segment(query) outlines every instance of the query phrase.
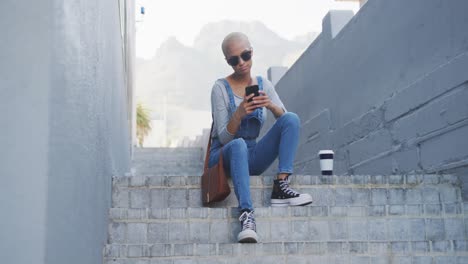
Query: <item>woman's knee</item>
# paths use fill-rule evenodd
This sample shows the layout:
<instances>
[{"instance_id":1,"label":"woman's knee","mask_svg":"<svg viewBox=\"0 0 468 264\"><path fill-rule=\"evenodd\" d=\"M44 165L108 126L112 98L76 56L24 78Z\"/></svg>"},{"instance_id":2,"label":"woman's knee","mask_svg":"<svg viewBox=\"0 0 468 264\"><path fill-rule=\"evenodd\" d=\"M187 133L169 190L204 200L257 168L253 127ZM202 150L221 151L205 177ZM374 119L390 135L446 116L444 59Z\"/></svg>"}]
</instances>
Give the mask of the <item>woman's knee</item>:
<instances>
[{"instance_id":1,"label":"woman's knee","mask_svg":"<svg viewBox=\"0 0 468 264\"><path fill-rule=\"evenodd\" d=\"M281 121L288 125L299 126L300 126L300 119L297 114L296 114L293 112L286 112L280 117Z\"/></svg>"},{"instance_id":2,"label":"woman's knee","mask_svg":"<svg viewBox=\"0 0 468 264\"><path fill-rule=\"evenodd\" d=\"M240 138L236 138L238 139L233 139L229 144L231 149L236 152L238 151L242 152L246 152L247 150L247 145L244 139Z\"/></svg>"},{"instance_id":3,"label":"woman's knee","mask_svg":"<svg viewBox=\"0 0 468 264\"><path fill-rule=\"evenodd\" d=\"M234 139L228 143L223 147L224 151L223 150L227 162L225 162L226 166L228 167L233 166L238 167L248 160L248 150L246 142L241 138L237 138L239 139ZM238 162L233 164L234 160L236 162ZM234 175L230 175L234 177L236 176ZM238 163L241 162L240 164Z\"/></svg>"}]
</instances>

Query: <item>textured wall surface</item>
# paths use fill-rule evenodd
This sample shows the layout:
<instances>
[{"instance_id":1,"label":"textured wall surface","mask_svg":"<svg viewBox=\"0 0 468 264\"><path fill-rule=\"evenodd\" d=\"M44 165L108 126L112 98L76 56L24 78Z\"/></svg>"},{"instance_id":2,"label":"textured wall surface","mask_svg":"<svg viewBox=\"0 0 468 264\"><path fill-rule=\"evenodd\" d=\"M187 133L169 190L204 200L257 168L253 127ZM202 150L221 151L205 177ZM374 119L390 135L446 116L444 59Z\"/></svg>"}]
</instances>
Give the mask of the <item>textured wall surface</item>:
<instances>
[{"instance_id":1,"label":"textured wall surface","mask_svg":"<svg viewBox=\"0 0 468 264\"><path fill-rule=\"evenodd\" d=\"M52 25L51 17L44 16L50 7L47 3L37 4L31 9L28 3L12 0L0 2L0 24L3 30L3 35L0 39L0 156L0 215L1 219L0 232L0 258L2 263L44 263L45 255L46 211L47 189L49 116L48 116L50 61L50 29ZM23 23L17 24L20 18Z\"/></svg>"},{"instance_id":2,"label":"textured wall surface","mask_svg":"<svg viewBox=\"0 0 468 264\"><path fill-rule=\"evenodd\" d=\"M100 0L27 2L6 0L0 3L0 23L6 31L6 37L0 39L0 103L2 128L0 140L1 154L0 176L2 180L0 195L0 206L3 213L0 231L0 255L3 263L102 263L102 249L106 242L107 226L107 212L111 202L111 177L129 171L131 138L128 117L128 93L126 85L118 1Z\"/></svg>"},{"instance_id":3,"label":"textured wall surface","mask_svg":"<svg viewBox=\"0 0 468 264\"><path fill-rule=\"evenodd\" d=\"M273 67L270 67L267 72L268 79L275 85L276 85L279 80L283 77L286 72L287 72L288 68L283 66L277 66Z\"/></svg>"},{"instance_id":4,"label":"textured wall surface","mask_svg":"<svg viewBox=\"0 0 468 264\"><path fill-rule=\"evenodd\" d=\"M399 0L391 1L371 0L347 24L342 21L352 18L348 13L341 11L331 11L324 19L322 33L275 86L287 109L298 114L302 121L302 131L296 165L296 173L320 173L317 151L330 148L335 151L335 174L381 174L423 172L453 172L466 176L468 161L468 56L468 17L465 12L468 8L468 2L463 0L444 1L428 0L409 1ZM275 172L276 165L270 168L271 173ZM270 114L269 124L273 122Z\"/></svg>"}]
</instances>

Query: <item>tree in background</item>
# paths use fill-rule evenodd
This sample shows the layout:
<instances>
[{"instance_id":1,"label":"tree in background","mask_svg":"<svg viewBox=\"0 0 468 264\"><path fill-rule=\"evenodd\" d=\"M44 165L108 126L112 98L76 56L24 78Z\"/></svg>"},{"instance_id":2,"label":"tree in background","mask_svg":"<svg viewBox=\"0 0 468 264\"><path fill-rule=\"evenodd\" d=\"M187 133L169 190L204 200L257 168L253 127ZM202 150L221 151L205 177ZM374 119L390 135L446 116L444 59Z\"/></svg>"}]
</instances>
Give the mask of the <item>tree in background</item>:
<instances>
[{"instance_id":1,"label":"tree in background","mask_svg":"<svg viewBox=\"0 0 468 264\"><path fill-rule=\"evenodd\" d=\"M143 106L141 102L140 101L137 105L137 139L138 137L139 146L141 147L143 146L144 138L148 135L151 130L151 123L150 110L144 107Z\"/></svg>"}]
</instances>

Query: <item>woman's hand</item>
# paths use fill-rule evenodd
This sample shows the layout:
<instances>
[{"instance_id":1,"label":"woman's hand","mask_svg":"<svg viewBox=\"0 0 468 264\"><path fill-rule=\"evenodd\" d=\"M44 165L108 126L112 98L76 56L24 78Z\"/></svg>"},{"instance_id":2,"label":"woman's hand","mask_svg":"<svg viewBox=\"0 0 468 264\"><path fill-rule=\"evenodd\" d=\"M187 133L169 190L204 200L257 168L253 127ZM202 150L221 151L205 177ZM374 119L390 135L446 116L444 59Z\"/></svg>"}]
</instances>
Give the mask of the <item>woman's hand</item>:
<instances>
[{"instance_id":1,"label":"woman's hand","mask_svg":"<svg viewBox=\"0 0 468 264\"><path fill-rule=\"evenodd\" d=\"M250 103L248 100L255 96L253 95L255 94L251 94L248 96L244 96L244 99L237 108L228 124L226 130L227 128L228 133L232 134L233 135L237 132L240 126L242 119L247 115L248 115L254 111L257 107L252 100Z\"/></svg>"},{"instance_id":2,"label":"woman's hand","mask_svg":"<svg viewBox=\"0 0 468 264\"><path fill-rule=\"evenodd\" d=\"M274 104L268 96L264 91L259 91L260 94L261 95L254 98L254 105L257 107L265 107L269 110L274 114L275 118L277 118L284 114L284 109Z\"/></svg>"},{"instance_id":3,"label":"woman's hand","mask_svg":"<svg viewBox=\"0 0 468 264\"><path fill-rule=\"evenodd\" d=\"M235 114L237 114L237 118L240 120L241 120L247 115L251 114L258 106L255 105L255 101L248 102L248 100L255 96L253 95L255 94L251 94L249 95L244 97L244 99L240 104L237 109ZM254 97L257 98L259 97Z\"/></svg>"},{"instance_id":4,"label":"woman's hand","mask_svg":"<svg viewBox=\"0 0 468 264\"><path fill-rule=\"evenodd\" d=\"M253 98L253 102L256 108L267 107L265 108L270 109L271 108L273 104L267 94L263 91L259 91L259 93L260 95Z\"/></svg>"}]
</instances>

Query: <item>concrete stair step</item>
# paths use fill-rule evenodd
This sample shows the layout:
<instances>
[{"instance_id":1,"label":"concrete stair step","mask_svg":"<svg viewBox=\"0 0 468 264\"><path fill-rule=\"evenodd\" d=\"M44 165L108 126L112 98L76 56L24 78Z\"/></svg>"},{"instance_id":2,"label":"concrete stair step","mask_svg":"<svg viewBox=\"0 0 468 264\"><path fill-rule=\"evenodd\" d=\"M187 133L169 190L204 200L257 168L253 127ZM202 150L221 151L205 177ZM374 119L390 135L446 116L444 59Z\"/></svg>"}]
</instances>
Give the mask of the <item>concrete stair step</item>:
<instances>
[{"instance_id":1,"label":"concrete stair step","mask_svg":"<svg viewBox=\"0 0 468 264\"><path fill-rule=\"evenodd\" d=\"M182 153L180 154L172 154L168 155L160 154L153 155L145 154L140 157L134 156L132 162L144 163L145 162L155 162L176 161L183 161L187 162L191 161L196 162L201 162L203 161L203 157L198 153Z\"/></svg>"},{"instance_id":2,"label":"concrete stair step","mask_svg":"<svg viewBox=\"0 0 468 264\"><path fill-rule=\"evenodd\" d=\"M152 175L156 174L160 176L167 175L177 175L181 176L186 175L202 175L203 169L203 164L201 161L191 160L157 160L159 161L139 162L133 162L132 169L134 177Z\"/></svg>"},{"instance_id":3,"label":"concrete stair step","mask_svg":"<svg viewBox=\"0 0 468 264\"><path fill-rule=\"evenodd\" d=\"M330 242L287 242L247 244L231 243L219 243L199 244L195 243L181 244L109 244L104 248L105 263L115 263L124 264L136 263L140 264L165 263L221 263L225 264L244 263L296 263L301 264L308 263L312 264L321 263L351 264L398 263L427 263L444 264L453 263L457 264L468 263L468 240L444 240L442 241L397 241L375 242L352 241Z\"/></svg>"},{"instance_id":4,"label":"concrete stair step","mask_svg":"<svg viewBox=\"0 0 468 264\"><path fill-rule=\"evenodd\" d=\"M203 169L201 168L192 168L188 170L186 169L181 169L177 171L176 171L173 169L166 169L158 171L158 175L159 174L163 176L171 176L175 173L178 175L187 175L185 176L194 175L202 175L203 171ZM145 174L144 172L141 174Z\"/></svg>"},{"instance_id":5,"label":"concrete stair step","mask_svg":"<svg viewBox=\"0 0 468 264\"><path fill-rule=\"evenodd\" d=\"M459 215L431 216L409 216L339 217L330 216L322 217L279 217L267 218L261 217L257 219L257 232L262 242L286 242L295 241L299 242L316 241L346 241L350 240L367 241L419 241L462 240L468 239L467 227L465 223L466 217ZM241 229L238 219L211 219L193 218L191 219L153 219L146 221L114 221L109 224L108 243L229 243L236 242L237 235Z\"/></svg>"},{"instance_id":6,"label":"concrete stair step","mask_svg":"<svg viewBox=\"0 0 468 264\"><path fill-rule=\"evenodd\" d=\"M468 203L463 204L453 204L434 210L424 211L427 205L399 205L385 206L381 209L360 207L325 207L317 206L270 208L256 208L257 231L263 242L313 241L345 241L349 240L372 241L402 240L406 241L419 240L435 241L442 240L461 240L468 239ZM235 242L237 235L240 230L237 209L233 208L196 208L146 209L127 209L113 208L110 212L109 236L108 241L114 243L206 243L214 242L221 243ZM394 211L390 208L399 208Z\"/></svg>"},{"instance_id":7,"label":"concrete stair step","mask_svg":"<svg viewBox=\"0 0 468 264\"><path fill-rule=\"evenodd\" d=\"M314 205L323 206L370 206L400 204L443 204L458 203L462 201L460 187L457 177L450 175L418 175L408 176L404 175L375 177L369 176L328 176L296 175L290 185L298 191L311 194L314 200ZM112 207L125 208L173 208L202 207L200 185L200 176L151 176L149 177L114 177L113 182ZM252 199L255 207L270 206L270 200L273 176L252 176L250 181ZM212 206L214 207L237 207L237 201L231 184L231 194L226 200Z\"/></svg>"},{"instance_id":8,"label":"concrete stair step","mask_svg":"<svg viewBox=\"0 0 468 264\"><path fill-rule=\"evenodd\" d=\"M160 158L164 159L177 157L180 158L186 158L193 157L200 160L203 158L203 152L202 148L140 148L135 150L134 155L134 160L152 160Z\"/></svg>"},{"instance_id":9,"label":"concrete stair step","mask_svg":"<svg viewBox=\"0 0 468 264\"><path fill-rule=\"evenodd\" d=\"M378 175L374 176L368 175L344 175L340 176L334 175L330 176L314 175L292 175L289 182L293 185L308 186L333 186L337 187L341 186L372 187L412 187L422 185L430 185L445 184L460 185L458 178L454 175L447 174L441 175L429 174L427 175ZM175 187L198 188L200 184L200 175L178 175L174 173L170 175L164 175L154 174L130 176L119 176L113 177L113 185L118 188L121 187ZM250 185L253 187L271 187L273 182L274 176L270 175L252 175L250 178Z\"/></svg>"},{"instance_id":10,"label":"concrete stair step","mask_svg":"<svg viewBox=\"0 0 468 264\"><path fill-rule=\"evenodd\" d=\"M147 159L151 160L155 158L170 159L174 157L196 157L201 160L204 156L203 155L202 149L195 148L187 151L174 150L164 151L138 151L133 153L133 160L147 160Z\"/></svg>"},{"instance_id":11,"label":"concrete stair step","mask_svg":"<svg viewBox=\"0 0 468 264\"><path fill-rule=\"evenodd\" d=\"M162 165L154 164L156 165L142 167L134 166L132 170L133 170L134 175L141 176L150 175L156 173L161 176L170 176L174 175L183 176L199 175L199 178L203 173L203 165L199 164L185 165L179 164L181 165L174 165L160 164Z\"/></svg>"},{"instance_id":12,"label":"concrete stair step","mask_svg":"<svg viewBox=\"0 0 468 264\"><path fill-rule=\"evenodd\" d=\"M133 161L132 164L132 168L136 168L137 167L142 168L154 166L164 166L162 165L171 166L203 166L203 164L202 160L194 158L174 158L170 157L172 158L162 158L157 160L139 161ZM159 175L157 174L151 174L154 175Z\"/></svg>"},{"instance_id":13,"label":"concrete stair step","mask_svg":"<svg viewBox=\"0 0 468 264\"><path fill-rule=\"evenodd\" d=\"M325 220L336 219L344 217L351 219L386 217L404 217L404 218L417 217L434 218L463 216L463 214L468 214L468 203L450 203L448 204L401 204L366 206L317 206L313 205L290 207L261 207L255 208L255 216L257 220L264 220L275 221L288 219L291 220L313 219L318 220ZM110 220L114 222L148 223L155 222L192 221L218 221L221 219L237 220L239 213L237 207L223 208L193 207L187 208L144 208L140 209L122 208L110 208L109 213Z\"/></svg>"},{"instance_id":14,"label":"concrete stair step","mask_svg":"<svg viewBox=\"0 0 468 264\"><path fill-rule=\"evenodd\" d=\"M152 147L146 148L135 148L135 154L150 153L165 153L163 154L170 153L188 153L195 152L197 153L202 151L202 148L194 147L178 147L174 148L166 147Z\"/></svg>"},{"instance_id":15,"label":"concrete stair step","mask_svg":"<svg viewBox=\"0 0 468 264\"><path fill-rule=\"evenodd\" d=\"M171 160L173 159L166 159L168 160L163 160L147 161L149 162L143 161L135 161L131 164L134 168L138 167L142 168L160 166L170 167L187 166L203 166L203 162L199 160L188 159L184 159L180 160L181 159L177 159Z\"/></svg>"},{"instance_id":16,"label":"concrete stair step","mask_svg":"<svg viewBox=\"0 0 468 264\"><path fill-rule=\"evenodd\" d=\"M198 155L182 155L162 156L158 157L149 157L146 159L135 159L131 162L134 164L154 163L175 162L191 162L202 163L203 159Z\"/></svg>"}]
</instances>

